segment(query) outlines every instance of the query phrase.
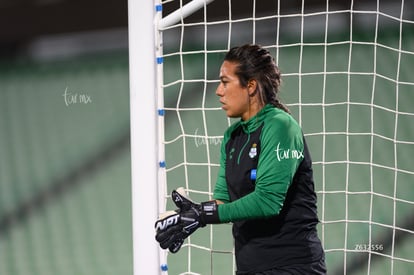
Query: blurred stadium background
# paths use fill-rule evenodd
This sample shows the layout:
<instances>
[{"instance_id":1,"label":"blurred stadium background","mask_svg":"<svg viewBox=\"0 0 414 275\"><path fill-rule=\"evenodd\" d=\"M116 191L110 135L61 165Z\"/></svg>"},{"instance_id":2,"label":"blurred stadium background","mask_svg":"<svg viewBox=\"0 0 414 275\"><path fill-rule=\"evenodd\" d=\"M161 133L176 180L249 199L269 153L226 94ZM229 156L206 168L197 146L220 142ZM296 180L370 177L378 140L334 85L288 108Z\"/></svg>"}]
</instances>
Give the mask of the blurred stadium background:
<instances>
[{"instance_id":1,"label":"blurred stadium background","mask_svg":"<svg viewBox=\"0 0 414 275\"><path fill-rule=\"evenodd\" d=\"M130 164L127 1L108 0L103 3L95 0L81 1L57 0L3 0L0 4L0 173L0 274L11 275L132 274L132 225ZM279 65L285 74L297 72L299 46L280 51ZM328 101L337 102L346 97L346 77L333 76L327 84ZM302 121L305 133L321 131L320 108L303 108ZM303 71L321 70L323 48L313 47L304 52ZM363 57L372 54L372 47L355 46L353 64L355 72L372 69L372 61ZM339 45L331 48L328 66L342 70L347 66L348 45ZM317 76L302 79L309 89L303 99L305 103L321 100L321 86ZM293 74L284 80L284 101L288 103L297 102L298 77ZM327 126L338 131L343 131L345 106L327 110L327 115L332 117ZM343 217L343 197L327 196L327 220L336 215ZM413 175L401 175L398 193L401 197L413 201ZM333 225L324 243L329 249L343 242L343 225ZM367 126L365 119L369 112L361 106L355 106L350 119L358 131ZM384 75L395 75L395 56L385 50L379 64ZM412 259L413 237L402 235L397 255ZM386 26L379 35L384 44L395 46L399 38L394 26ZM402 227L413 229L413 208L401 206L398 217ZM366 218L366 196L352 198L354 218ZM413 119L400 120L399 133L401 139L413 141ZM379 220L390 220L391 202L380 199L375 203ZM405 146L401 152L402 169L411 171L413 146ZM384 123L378 131L387 136L394 132L393 116L385 113L380 118ZM341 274L342 255L336 257L334 252L327 259L331 274ZM232 12L236 16L251 14L251 0L240 0ZM414 62L412 58L403 62L400 69L402 78L412 81ZM401 102L400 110L412 110L414 97L412 86L402 93L406 95ZM332 139L332 160L344 158L343 140ZM327 178L339 186L331 186L332 190L343 189L344 181L337 181L338 175L344 174L343 168L334 168ZM349 231L354 244L365 241L366 228L354 227ZM386 93L375 99L377 105L394 107L395 101L391 93ZM316 162L321 160L321 142L316 138L308 137ZM371 268L373 274L388 274L390 261L384 256L385 260ZM361 21L361 28L353 31L362 40L372 40L372 31ZM357 154L370 144L357 141L352 152L357 160L368 161L365 155ZM353 91L363 91L370 79L357 76L352 83ZM212 56L209 65L212 80L216 75L222 56ZM203 62L196 57L188 60L190 74L201 74L199 64ZM185 95L182 107L199 105L197 94ZM345 36L349 31L349 22L337 21L337 36ZM410 274L414 264L402 262L394 274ZM172 60L166 67L165 77L173 79L178 60ZM407 30L406 45L412 52L414 48L414 29ZM178 130L173 116L167 119L167 136ZM366 167L355 168L357 182L369 176ZM174 163L181 148L171 148L166 163ZM301 9L301 1L283 1L286 9ZM357 102L368 102L372 99L370 91L367 98L361 93L351 94ZM214 8L214 2L209 12L213 18L221 18L227 12ZM238 32L235 28L235 44L248 40L241 28ZM374 174L379 178L392 180L393 174L381 169ZM366 274L366 268L355 259L353 266L357 274ZM176 35L165 36L166 46L177 47ZM382 154L375 155L376 161L388 166L387 150ZM166 99L166 106L175 106L174 86ZM225 128L225 120L221 125L212 123L211 128L219 136ZM284 30L293 41L298 40L298 30L294 28ZM308 7L316 9L327 2L319 0L311 0ZM186 45L197 48L197 29ZM227 275L228 269L219 265L213 274ZM225 44L218 30L217 37L208 43ZM188 120L188 131L194 133L199 128ZM389 81L376 84L385 90L391 89ZM360 5L376 5L376 1L354 1ZM392 11L393 1L380 1ZM413 12L412 1L406 1L407 10ZM353 190L366 190L367 186L354 185ZM202 155L197 156L198 148L193 148L194 158L204 159ZM336 1L338 5L349 6L349 1ZM291 106L294 115L299 115L297 106ZM173 3L166 7L166 13L175 8ZM268 36L263 25L262 42ZM382 194L393 193L383 186ZM313 39L320 34L315 26ZM229 236L225 235L222 241L228 244ZM213 93L208 103L215 104ZM381 146L387 149L390 144L384 142ZM195 90L198 86L186 86L190 90ZM199 170L193 170L194 176L199 175ZM322 180L316 176L316 184Z\"/></svg>"}]
</instances>

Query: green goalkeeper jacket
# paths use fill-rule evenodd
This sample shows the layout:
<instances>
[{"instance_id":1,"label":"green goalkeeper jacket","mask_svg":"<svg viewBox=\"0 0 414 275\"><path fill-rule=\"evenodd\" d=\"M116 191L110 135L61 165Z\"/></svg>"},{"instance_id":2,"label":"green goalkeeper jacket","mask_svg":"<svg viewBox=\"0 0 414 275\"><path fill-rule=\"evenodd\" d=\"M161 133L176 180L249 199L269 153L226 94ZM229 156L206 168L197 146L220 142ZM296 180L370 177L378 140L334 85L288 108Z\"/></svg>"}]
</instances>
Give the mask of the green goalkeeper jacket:
<instances>
[{"instance_id":1,"label":"green goalkeeper jacket","mask_svg":"<svg viewBox=\"0 0 414 275\"><path fill-rule=\"evenodd\" d=\"M239 121L230 126L225 133L221 147L220 167L213 198L225 203L218 206L218 215L221 222L233 222L233 234L235 241L236 264L239 274L258 272L283 266L317 261L324 255L316 230L318 219L316 209L316 202L310 156L300 126L289 114L271 105L266 105L258 114L247 121Z\"/></svg>"}]
</instances>

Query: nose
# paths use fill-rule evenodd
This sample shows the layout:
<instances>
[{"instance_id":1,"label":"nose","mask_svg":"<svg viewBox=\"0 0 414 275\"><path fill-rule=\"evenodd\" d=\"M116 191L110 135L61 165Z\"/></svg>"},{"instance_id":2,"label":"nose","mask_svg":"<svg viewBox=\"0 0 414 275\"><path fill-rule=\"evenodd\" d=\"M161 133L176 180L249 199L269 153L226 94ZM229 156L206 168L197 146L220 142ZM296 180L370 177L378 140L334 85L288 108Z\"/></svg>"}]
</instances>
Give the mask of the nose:
<instances>
[{"instance_id":1,"label":"nose","mask_svg":"<svg viewBox=\"0 0 414 275\"><path fill-rule=\"evenodd\" d=\"M223 93L222 84L220 83L217 88L215 94L216 92L216 95L221 97L222 95L223 97Z\"/></svg>"}]
</instances>

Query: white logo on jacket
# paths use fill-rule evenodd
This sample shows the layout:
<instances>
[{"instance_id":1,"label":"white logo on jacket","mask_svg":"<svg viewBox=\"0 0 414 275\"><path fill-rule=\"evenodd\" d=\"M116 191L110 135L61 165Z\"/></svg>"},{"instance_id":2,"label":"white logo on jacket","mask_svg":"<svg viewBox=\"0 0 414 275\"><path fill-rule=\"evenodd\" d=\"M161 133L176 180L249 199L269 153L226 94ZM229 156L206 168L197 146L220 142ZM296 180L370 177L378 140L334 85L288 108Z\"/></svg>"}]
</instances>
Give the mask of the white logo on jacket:
<instances>
[{"instance_id":1,"label":"white logo on jacket","mask_svg":"<svg viewBox=\"0 0 414 275\"><path fill-rule=\"evenodd\" d=\"M254 158L257 154L257 144L255 143L253 143L251 149L250 147L249 156L250 158Z\"/></svg>"},{"instance_id":2,"label":"white logo on jacket","mask_svg":"<svg viewBox=\"0 0 414 275\"><path fill-rule=\"evenodd\" d=\"M303 151L301 151L294 149L288 149L280 148L280 142L279 142L275 151L276 152L278 161L280 161L284 159L299 159L304 158L304 156Z\"/></svg>"}]
</instances>

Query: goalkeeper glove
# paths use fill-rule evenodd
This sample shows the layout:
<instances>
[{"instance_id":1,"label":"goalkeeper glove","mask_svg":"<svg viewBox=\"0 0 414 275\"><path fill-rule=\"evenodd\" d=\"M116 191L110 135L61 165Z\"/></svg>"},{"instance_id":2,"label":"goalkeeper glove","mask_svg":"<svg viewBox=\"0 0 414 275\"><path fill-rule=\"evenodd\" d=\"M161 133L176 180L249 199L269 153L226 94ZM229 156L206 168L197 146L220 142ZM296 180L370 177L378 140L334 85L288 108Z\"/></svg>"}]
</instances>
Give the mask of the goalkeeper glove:
<instances>
[{"instance_id":1,"label":"goalkeeper glove","mask_svg":"<svg viewBox=\"0 0 414 275\"><path fill-rule=\"evenodd\" d=\"M185 239L199 228L205 226L206 224L219 223L217 208L217 203L213 201L204 202L200 204L195 203L186 196L183 188L179 188L178 190L172 192L172 199L178 209L174 211L169 211L160 216L155 225L156 233L156 240L160 243L160 247L164 249L168 248L172 253L176 253L181 247Z\"/></svg>"},{"instance_id":2,"label":"goalkeeper glove","mask_svg":"<svg viewBox=\"0 0 414 275\"><path fill-rule=\"evenodd\" d=\"M169 249L173 253L177 252L181 247L184 241L185 237L181 238L178 237L178 234L183 231L182 226L179 222L180 216L176 211L167 211L160 216L155 225L156 233L156 239L159 243L162 249Z\"/></svg>"}]
</instances>

